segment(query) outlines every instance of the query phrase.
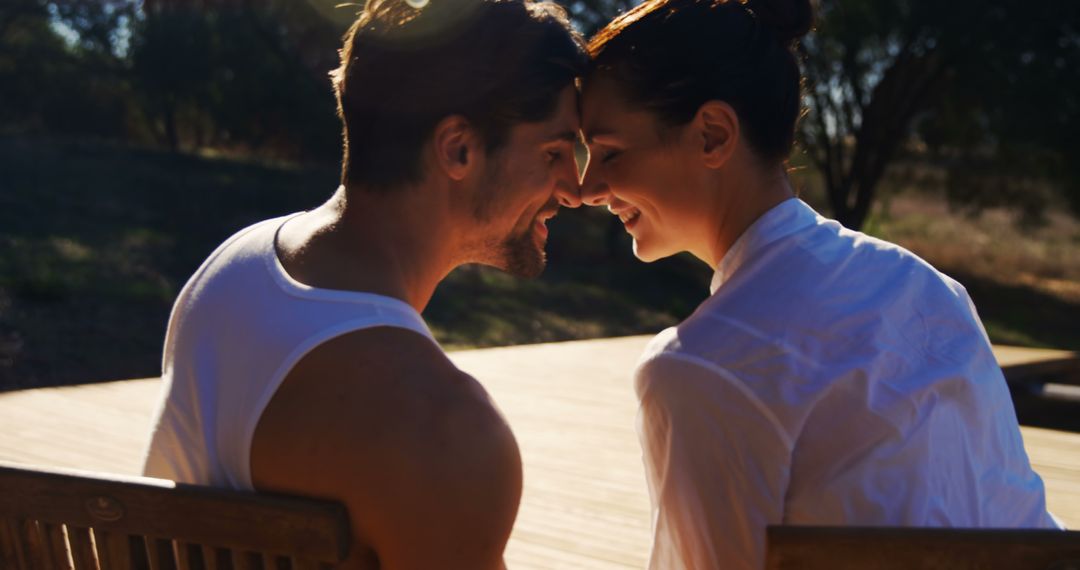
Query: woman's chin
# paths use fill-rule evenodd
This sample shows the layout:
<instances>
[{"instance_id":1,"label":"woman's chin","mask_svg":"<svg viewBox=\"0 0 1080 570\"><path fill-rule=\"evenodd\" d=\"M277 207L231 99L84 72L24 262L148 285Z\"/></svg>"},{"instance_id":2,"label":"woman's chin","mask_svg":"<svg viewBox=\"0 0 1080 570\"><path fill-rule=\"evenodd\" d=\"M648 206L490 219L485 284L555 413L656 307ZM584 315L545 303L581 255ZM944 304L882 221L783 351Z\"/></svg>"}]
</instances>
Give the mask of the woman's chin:
<instances>
[{"instance_id":1,"label":"woman's chin","mask_svg":"<svg viewBox=\"0 0 1080 570\"><path fill-rule=\"evenodd\" d=\"M633 241L633 252L636 258L645 263L650 263L669 256L675 253L662 251L658 248L650 246L650 244L642 242L635 238Z\"/></svg>"}]
</instances>

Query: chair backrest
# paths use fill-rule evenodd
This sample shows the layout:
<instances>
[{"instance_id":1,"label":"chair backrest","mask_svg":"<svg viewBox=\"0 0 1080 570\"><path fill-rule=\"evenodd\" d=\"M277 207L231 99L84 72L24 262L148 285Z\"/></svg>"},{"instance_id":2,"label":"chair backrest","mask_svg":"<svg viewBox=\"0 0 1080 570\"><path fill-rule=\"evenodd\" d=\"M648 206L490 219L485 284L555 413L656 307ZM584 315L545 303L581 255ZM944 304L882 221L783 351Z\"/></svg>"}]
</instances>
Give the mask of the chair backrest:
<instances>
[{"instance_id":1,"label":"chair backrest","mask_svg":"<svg viewBox=\"0 0 1080 570\"><path fill-rule=\"evenodd\" d=\"M43 470L0 464L0 567L4 570L258 570L300 570L332 568L345 557L350 542L346 509L340 504L300 498L233 491L178 484L163 480L52 470Z\"/></svg>"},{"instance_id":2,"label":"chair backrest","mask_svg":"<svg viewBox=\"0 0 1080 570\"><path fill-rule=\"evenodd\" d=\"M828 527L770 526L767 530L766 570L835 570L851 569L870 570L1029 570L1080 570L1080 532L1051 530L865 527Z\"/></svg>"}]
</instances>

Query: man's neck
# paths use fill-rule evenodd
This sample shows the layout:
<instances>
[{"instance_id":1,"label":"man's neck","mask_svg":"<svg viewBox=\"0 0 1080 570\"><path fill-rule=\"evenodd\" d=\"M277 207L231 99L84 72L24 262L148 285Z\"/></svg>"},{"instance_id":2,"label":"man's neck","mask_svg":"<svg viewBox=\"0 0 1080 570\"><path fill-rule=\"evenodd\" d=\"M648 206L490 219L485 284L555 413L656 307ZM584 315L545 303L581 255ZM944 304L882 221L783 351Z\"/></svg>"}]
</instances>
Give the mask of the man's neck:
<instances>
[{"instance_id":1,"label":"man's neck","mask_svg":"<svg viewBox=\"0 0 1080 570\"><path fill-rule=\"evenodd\" d=\"M382 195L356 193L349 195L340 187L333 197L321 206L289 221L279 232L276 245L279 258L288 273L295 279L312 287L372 293L400 299L422 313L437 285L457 264L453 254L458 248L448 215L436 199L423 200L407 189L396 194Z\"/></svg>"}]
</instances>

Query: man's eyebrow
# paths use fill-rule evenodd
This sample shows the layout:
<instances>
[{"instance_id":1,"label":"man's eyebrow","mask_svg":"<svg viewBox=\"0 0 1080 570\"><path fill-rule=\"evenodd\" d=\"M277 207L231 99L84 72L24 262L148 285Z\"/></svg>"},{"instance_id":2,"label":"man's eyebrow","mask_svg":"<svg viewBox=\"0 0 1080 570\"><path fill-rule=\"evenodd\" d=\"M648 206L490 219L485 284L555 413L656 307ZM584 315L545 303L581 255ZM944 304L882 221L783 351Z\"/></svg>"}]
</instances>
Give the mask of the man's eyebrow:
<instances>
[{"instance_id":1,"label":"man's eyebrow","mask_svg":"<svg viewBox=\"0 0 1080 570\"><path fill-rule=\"evenodd\" d=\"M577 130L565 130L548 137L545 142L576 142L579 136Z\"/></svg>"}]
</instances>

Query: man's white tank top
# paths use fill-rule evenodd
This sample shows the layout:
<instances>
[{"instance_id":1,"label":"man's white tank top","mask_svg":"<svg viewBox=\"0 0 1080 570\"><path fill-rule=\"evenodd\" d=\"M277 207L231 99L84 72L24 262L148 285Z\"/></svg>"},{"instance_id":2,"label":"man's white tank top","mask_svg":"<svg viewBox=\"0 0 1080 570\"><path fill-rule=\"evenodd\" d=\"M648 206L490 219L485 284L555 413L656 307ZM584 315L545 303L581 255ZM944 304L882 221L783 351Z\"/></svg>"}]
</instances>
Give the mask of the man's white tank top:
<instances>
[{"instance_id":1,"label":"man's white tank top","mask_svg":"<svg viewBox=\"0 0 1080 570\"><path fill-rule=\"evenodd\" d=\"M254 224L231 237L208 258L180 292L170 317L163 357L163 395L155 416L155 422L144 468L144 475L188 483L251 490L250 450L255 428L261 415L285 376L313 348L339 335L366 328L386 326L411 330L436 342L420 315L406 302L381 295L314 288L291 279L275 254L276 231L295 214Z\"/></svg>"}]
</instances>

